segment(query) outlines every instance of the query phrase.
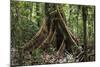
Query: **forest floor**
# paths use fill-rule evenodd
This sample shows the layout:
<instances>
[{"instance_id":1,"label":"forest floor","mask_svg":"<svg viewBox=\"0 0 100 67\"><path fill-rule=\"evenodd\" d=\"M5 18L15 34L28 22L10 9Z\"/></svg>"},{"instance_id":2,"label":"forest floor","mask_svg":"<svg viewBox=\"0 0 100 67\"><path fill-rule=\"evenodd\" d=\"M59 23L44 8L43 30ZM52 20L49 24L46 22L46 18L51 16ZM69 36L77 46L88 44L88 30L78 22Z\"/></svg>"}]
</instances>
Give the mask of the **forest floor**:
<instances>
[{"instance_id":1,"label":"forest floor","mask_svg":"<svg viewBox=\"0 0 100 67\"><path fill-rule=\"evenodd\" d=\"M55 53L57 53L55 50L50 52L44 51L40 52L38 49L39 52L35 52L31 55L30 53L24 54L24 58L25 59L21 60L22 64L21 66L24 65L28 66L26 65L36 65L47 64L51 64L64 63L70 63L75 62L75 59L72 54L71 54L66 51L64 52L65 53L60 55L62 56L59 56ZM20 62L19 64L19 59L21 59L17 49L13 48L11 48L11 65L18 65L19 66Z\"/></svg>"}]
</instances>

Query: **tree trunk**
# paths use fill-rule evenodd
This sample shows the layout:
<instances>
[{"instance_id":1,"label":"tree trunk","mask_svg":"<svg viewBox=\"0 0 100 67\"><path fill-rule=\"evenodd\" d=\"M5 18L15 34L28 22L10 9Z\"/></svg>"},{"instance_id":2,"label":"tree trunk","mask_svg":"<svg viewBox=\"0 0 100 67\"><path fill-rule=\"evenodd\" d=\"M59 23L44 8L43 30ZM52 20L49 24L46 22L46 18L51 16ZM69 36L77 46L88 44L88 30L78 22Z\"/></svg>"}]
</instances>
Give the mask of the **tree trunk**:
<instances>
[{"instance_id":1,"label":"tree trunk","mask_svg":"<svg viewBox=\"0 0 100 67\"><path fill-rule=\"evenodd\" d=\"M38 17L39 15L40 8L39 10L40 7L40 4L38 3L36 3L36 12ZM38 25L37 23L38 27L40 27L39 18L37 18L37 21Z\"/></svg>"},{"instance_id":2,"label":"tree trunk","mask_svg":"<svg viewBox=\"0 0 100 67\"><path fill-rule=\"evenodd\" d=\"M34 37L27 43L25 45L23 48L26 50L31 50L32 47L32 49L37 48L42 48L47 49L50 44L51 46L52 41L53 41L57 42L55 43L57 50L57 54L60 54L60 52L63 52L65 48L64 46L66 46L66 48L69 52L73 52L70 50L72 49L71 46L73 45L78 47L77 43L78 41L76 37L70 32L62 15L63 15L62 12L59 7L59 4L52 4L46 3L45 6L45 16L44 21L43 21L40 29ZM55 41L54 39L55 37Z\"/></svg>"},{"instance_id":3,"label":"tree trunk","mask_svg":"<svg viewBox=\"0 0 100 67\"><path fill-rule=\"evenodd\" d=\"M83 28L84 30L83 29L84 35L84 54L85 56L84 61L87 61L87 8L88 7L84 6L82 8L83 15L82 13L83 17Z\"/></svg>"}]
</instances>

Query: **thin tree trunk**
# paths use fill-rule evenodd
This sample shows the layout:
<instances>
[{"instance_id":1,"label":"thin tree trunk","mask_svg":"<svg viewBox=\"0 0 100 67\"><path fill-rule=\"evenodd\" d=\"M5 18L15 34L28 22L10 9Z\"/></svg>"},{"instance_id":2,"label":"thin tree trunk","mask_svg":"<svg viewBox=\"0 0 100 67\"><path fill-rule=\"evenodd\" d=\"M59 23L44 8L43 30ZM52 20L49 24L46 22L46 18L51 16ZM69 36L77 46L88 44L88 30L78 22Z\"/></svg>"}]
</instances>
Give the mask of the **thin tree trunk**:
<instances>
[{"instance_id":1,"label":"thin tree trunk","mask_svg":"<svg viewBox=\"0 0 100 67\"><path fill-rule=\"evenodd\" d=\"M37 3L36 2L36 6L37 16L39 16L39 10L40 6L39 5L41 4ZM37 22L39 27L40 27L39 18L38 18Z\"/></svg>"},{"instance_id":2,"label":"thin tree trunk","mask_svg":"<svg viewBox=\"0 0 100 67\"><path fill-rule=\"evenodd\" d=\"M31 3L32 8L31 6L30 9L30 22L33 22L31 21L32 19L32 15L33 3Z\"/></svg>"},{"instance_id":3,"label":"thin tree trunk","mask_svg":"<svg viewBox=\"0 0 100 67\"><path fill-rule=\"evenodd\" d=\"M94 47L93 45L94 49L94 59L93 59L95 62L95 5L94 7L94 19L93 28L94 26L93 30L94 34L93 36L94 36L93 40L94 44L93 42Z\"/></svg>"},{"instance_id":4,"label":"thin tree trunk","mask_svg":"<svg viewBox=\"0 0 100 67\"><path fill-rule=\"evenodd\" d=\"M83 15L82 13L83 17L83 26L84 38L84 54L85 56L84 61L87 61L87 21L86 23L87 19L87 10L86 6L83 6L82 9Z\"/></svg>"}]
</instances>

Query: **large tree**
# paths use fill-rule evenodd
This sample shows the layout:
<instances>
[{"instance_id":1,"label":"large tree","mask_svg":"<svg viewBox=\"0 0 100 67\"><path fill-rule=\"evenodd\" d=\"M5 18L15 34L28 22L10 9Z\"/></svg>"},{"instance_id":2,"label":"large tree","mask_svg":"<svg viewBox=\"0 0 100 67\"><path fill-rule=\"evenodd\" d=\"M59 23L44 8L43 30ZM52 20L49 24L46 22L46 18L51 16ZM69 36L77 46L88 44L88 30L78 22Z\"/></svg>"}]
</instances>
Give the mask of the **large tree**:
<instances>
[{"instance_id":1,"label":"large tree","mask_svg":"<svg viewBox=\"0 0 100 67\"><path fill-rule=\"evenodd\" d=\"M66 24L65 19L62 18L66 18L65 17L61 8L61 5L59 4L52 4L46 3L45 6L45 15L43 19L42 20L42 24L39 31L37 32L35 36L33 36L33 37L29 42L25 44L23 48L24 48L24 50L32 51L32 49L39 48L44 48L44 49L48 47L54 40L57 48L57 54L59 54L64 51L65 47L71 54L72 52L72 48L70 47L75 46L76 46L76 49L78 49L78 44L77 46L78 41L76 37L71 33Z\"/></svg>"}]
</instances>

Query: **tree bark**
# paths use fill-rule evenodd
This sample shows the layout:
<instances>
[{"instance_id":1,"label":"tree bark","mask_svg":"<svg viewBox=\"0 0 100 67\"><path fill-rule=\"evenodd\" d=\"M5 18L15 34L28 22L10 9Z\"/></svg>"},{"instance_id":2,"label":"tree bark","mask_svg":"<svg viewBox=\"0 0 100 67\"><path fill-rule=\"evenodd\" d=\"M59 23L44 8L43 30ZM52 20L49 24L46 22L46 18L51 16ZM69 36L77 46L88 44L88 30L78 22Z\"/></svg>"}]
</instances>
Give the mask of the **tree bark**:
<instances>
[{"instance_id":1,"label":"tree bark","mask_svg":"<svg viewBox=\"0 0 100 67\"><path fill-rule=\"evenodd\" d=\"M77 42L78 41L76 37L70 32L62 15L63 15L58 5L60 4L52 4L46 3L45 6L45 18L43 24L42 24L40 29L34 37L25 45L24 49L28 49L26 50L33 48L42 48L47 49L47 46L50 45L51 45L52 38L54 37L56 39L52 41L55 41L55 43L57 50L59 53L64 51L64 49L65 47L62 46L66 46L66 49L70 52L72 52L71 49L72 49L71 46L73 45L78 47ZM31 46L35 45L34 46L34 47ZM63 50L61 50L62 48ZM62 51L59 51L60 50Z\"/></svg>"},{"instance_id":2,"label":"tree bark","mask_svg":"<svg viewBox=\"0 0 100 67\"><path fill-rule=\"evenodd\" d=\"M87 8L88 7L84 6L82 8L83 22L83 26L84 38L84 48L83 46L84 50L84 54L85 56L84 61L87 61Z\"/></svg>"}]
</instances>

